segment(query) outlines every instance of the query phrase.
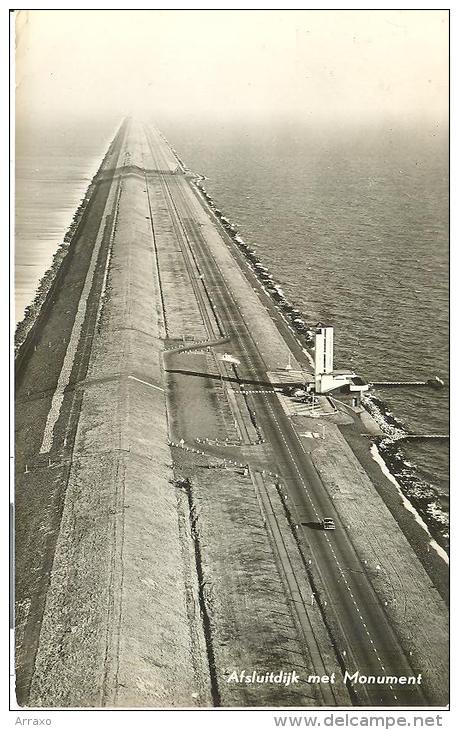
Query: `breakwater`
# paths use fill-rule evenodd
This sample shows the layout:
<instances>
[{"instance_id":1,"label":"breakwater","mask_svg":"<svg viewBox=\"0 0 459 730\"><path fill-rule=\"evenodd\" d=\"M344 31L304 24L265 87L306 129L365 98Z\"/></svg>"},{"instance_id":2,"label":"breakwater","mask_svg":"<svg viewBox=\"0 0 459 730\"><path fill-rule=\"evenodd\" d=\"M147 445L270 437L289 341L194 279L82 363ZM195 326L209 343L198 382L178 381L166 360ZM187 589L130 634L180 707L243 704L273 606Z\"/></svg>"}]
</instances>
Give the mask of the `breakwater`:
<instances>
[{"instance_id":1,"label":"breakwater","mask_svg":"<svg viewBox=\"0 0 459 730\"><path fill-rule=\"evenodd\" d=\"M207 191L202 180L203 176L199 176L194 182L217 219L232 241L243 255L249 267L257 277L266 292L278 307L303 346L310 347L314 341L314 325L306 320L299 308L286 297L282 288L275 280L273 275L267 268L251 246L245 242L237 228L220 209Z\"/></svg>"},{"instance_id":2,"label":"breakwater","mask_svg":"<svg viewBox=\"0 0 459 730\"><path fill-rule=\"evenodd\" d=\"M404 453L402 442L407 433L403 424L391 411L389 405L372 393L363 399L362 404L377 421L388 437L377 439L377 447L389 470L397 480L406 498L411 500L431 530L433 535L445 549L449 548L449 516L446 512L434 487L421 478L417 472L416 465L410 462ZM286 297L282 288L254 250L243 238L237 227L221 209L206 189L204 175L197 175L195 181L196 186L234 245L240 250L251 270L257 277L264 289L279 309L302 346L312 355L314 338L314 325L295 303ZM371 385L386 387L426 386L435 389L443 387L444 383L437 376L426 380L412 381L375 381Z\"/></svg>"},{"instance_id":3,"label":"breakwater","mask_svg":"<svg viewBox=\"0 0 459 730\"><path fill-rule=\"evenodd\" d=\"M90 198L71 238L69 252L30 331L28 341L20 347L16 388L16 481L15 504L16 568L16 691L19 704L38 707L163 706L208 704L208 668L201 623L188 615L198 594L196 573L185 557L192 544L187 503L179 502L170 482L172 468L160 355L163 349L164 327L144 175L122 175L127 153L138 164L144 139L138 126L127 121L119 130L92 185Z\"/></svg>"},{"instance_id":4,"label":"breakwater","mask_svg":"<svg viewBox=\"0 0 459 730\"><path fill-rule=\"evenodd\" d=\"M410 435L401 420L392 413L389 405L378 396L371 394L364 398L362 404L376 420L388 437L375 440L379 452L390 472L396 478L405 497L411 501L427 524L433 536L444 549L449 550L449 515L446 511L435 488L419 475L416 465L408 460L403 448L403 440ZM198 190L231 241L243 255L248 266L281 313L300 344L312 357L315 325L295 302L290 301L286 296L280 284L276 282L275 277L252 247L245 241L237 227L210 194L205 185L206 175L194 174L194 182ZM390 388L409 387L429 387L435 390L443 388L444 382L436 376L428 379L414 381L396 380L374 381L370 385ZM184 164L171 146L180 164Z\"/></svg>"},{"instance_id":5,"label":"breakwater","mask_svg":"<svg viewBox=\"0 0 459 730\"><path fill-rule=\"evenodd\" d=\"M53 257L52 263L41 279L32 302L26 307L23 318L16 326L14 341L15 351L15 376L17 381L23 365L38 342L43 324L55 300L56 295L64 277L72 263L76 240L83 229L88 216L93 198L96 182L105 170L116 163L114 159L116 143L119 135L123 135L126 127L126 122L123 122L109 146L96 173L93 177L84 196L75 212L71 223Z\"/></svg>"},{"instance_id":6,"label":"breakwater","mask_svg":"<svg viewBox=\"0 0 459 730\"><path fill-rule=\"evenodd\" d=\"M224 669L238 662L263 664L269 671L287 661L320 665L325 651L332 666L344 659L340 647L350 644L364 670L376 668L372 642L389 670L407 662L405 624L422 626L416 638L423 650L412 660L425 667L427 691L435 698L445 695L437 676L444 676L444 608L437 593L426 591L427 575L335 424L324 423L326 434L311 460L284 409L282 399L242 387L248 381L258 382L290 360L306 360L285 326L285 317L267 299L211 214L157 134L135 123L130 129L116 175L100 177L84 235L78 236L70 287L65 280L22 377L17 400L17 548L19 559L17 595L18 686L24 699L40 705L186 706L274 704L280 700L275 688L265 687L262 693L226 685ZM298 512L296 522L314 557L309 573L321 595L322 615L310 617L310 579L305 577L278 489ZM282 705L347 703L349 698L292 688L282 699ZM305 518L328 514L348 528L336 532L333 552L320 531L308 529ZM375 603L374 590L384 597L396 574L404 574L403 601ZM229 336L233 360L225 360L206 346L220 345ZM358 694L359 704L372 704L373 696L363 689ZM424 692L408 697L419 705L428 701ZM372 563L368 571L357 568L367 556ZM169 351L167 372L161 355L165 348ZM375 700L386 699L385 691L378 689ZM384 571L375 574L375 555ZM339 578L351 564L346 583ZM372 523L369 537L361 528ZM27 563L34 554L34 571Z\"/></svg>"},{"instance_id":7,"label":"breakwater","mask_svg":"<svg viewBox=\"0 0 459 730\"><path fill-rule=\"evenodd\" d=\"M363 404L380 426L385 436L374 439L377 448L387 467L399 484L404 495L413 505L427 524L433 536L444 549L449 550L449 516L443 507L436 491L431 485L420 477L416 469L416 465L408 460L403 449L403 439L409 434L401 420L395 416L384 402L373 394L371 394L363 398Z\"/></svg>"}]
</instances>

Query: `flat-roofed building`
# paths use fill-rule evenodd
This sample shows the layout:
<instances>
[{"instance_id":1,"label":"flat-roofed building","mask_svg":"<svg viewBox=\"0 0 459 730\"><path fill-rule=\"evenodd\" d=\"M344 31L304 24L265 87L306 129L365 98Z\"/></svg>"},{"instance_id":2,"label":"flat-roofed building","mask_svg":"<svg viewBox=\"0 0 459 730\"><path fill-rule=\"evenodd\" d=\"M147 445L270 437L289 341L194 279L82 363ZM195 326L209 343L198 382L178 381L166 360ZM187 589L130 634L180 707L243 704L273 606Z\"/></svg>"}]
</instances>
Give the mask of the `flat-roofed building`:
<instances>
[{"instance_id":1,"label":"flat-roofed building","mask_svg":"<svg viewBox=\"0 0 459 730\"><path fill-rule=\"evenodd\" d=\"M314 359L315 379L315 390L317 394L322 394L338 390L344 394L351 394L352 406L360 406L361 394L369 388L367 383L353 371L349 370L335 370L333 366L333 352L334 342L333 327L317 323L315 330L315 355Z\"/></svg>"}]
</instances>

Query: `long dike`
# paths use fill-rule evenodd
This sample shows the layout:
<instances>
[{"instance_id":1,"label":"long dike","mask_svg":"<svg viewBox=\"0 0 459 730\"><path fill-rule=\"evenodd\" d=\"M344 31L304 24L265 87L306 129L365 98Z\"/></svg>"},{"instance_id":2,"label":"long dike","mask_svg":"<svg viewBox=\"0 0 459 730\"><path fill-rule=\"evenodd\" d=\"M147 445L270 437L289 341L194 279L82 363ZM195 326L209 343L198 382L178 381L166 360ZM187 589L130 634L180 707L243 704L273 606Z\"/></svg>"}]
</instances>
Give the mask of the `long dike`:
<instances>
[{"instance_id":1,"label":"long dike","mask_svg":"<svg viewBox=\"0 0 459 730\"><path fill-rule=\"evenodd\" d=\"M288 402L271 387L290 361L296 372L307 366L307 357L288 332L178 158L158 131L129 119L120 127L91 186L89 200L39 315L17 354L16 411L15 579L16 583L16 689L19 705L35 707L382 706L387 705L446 705L448 624L445 604L393 515L402 505L388 507L340 431L356 426L343 412L323 419L324 441L309 438L318 421L288 410ZM423 674L421 688L356 686L306 682L307 675L341 675L350 670L370 674ZM296 671L302 680L292 685L233 683L233 671ZM325 513L337 521L336 543L313 527ZM226 348L239 364L221 358ZM422 551L430 543L421 531Z\"/></svg>"}]
</instances>

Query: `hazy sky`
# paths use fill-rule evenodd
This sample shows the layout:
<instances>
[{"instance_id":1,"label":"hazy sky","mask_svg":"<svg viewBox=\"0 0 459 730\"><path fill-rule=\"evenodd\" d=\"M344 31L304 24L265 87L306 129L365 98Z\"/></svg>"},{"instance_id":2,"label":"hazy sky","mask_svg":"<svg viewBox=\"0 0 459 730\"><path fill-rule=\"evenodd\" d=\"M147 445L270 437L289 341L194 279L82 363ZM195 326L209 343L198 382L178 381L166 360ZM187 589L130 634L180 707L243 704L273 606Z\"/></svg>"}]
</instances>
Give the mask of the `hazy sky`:
<instances>
[{"instance_id":1,"label":"hazy sky","mask_svg":"<svg viewBox=\"0 0 459 730\"><path fill-rule=\"evenodd\" d=\"M338 117L348 119L394 115L405 120L421 114L443 120L448 110L448 16L446 11L332 11L115 11L50 11L19 11L17 18L17 106L19 114L46 116L104 114L109 115L171 113L224 117L243 114L292 115L315 119Z\"/></svg>"}]
</instances>

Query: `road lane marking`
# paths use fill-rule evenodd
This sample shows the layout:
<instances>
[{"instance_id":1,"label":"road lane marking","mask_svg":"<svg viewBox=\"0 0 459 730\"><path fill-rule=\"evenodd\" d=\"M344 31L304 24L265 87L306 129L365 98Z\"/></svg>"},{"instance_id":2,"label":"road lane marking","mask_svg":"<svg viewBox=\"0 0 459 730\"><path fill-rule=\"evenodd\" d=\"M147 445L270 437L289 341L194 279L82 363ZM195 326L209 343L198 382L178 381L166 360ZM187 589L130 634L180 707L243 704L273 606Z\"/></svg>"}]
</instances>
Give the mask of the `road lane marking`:
<instances>
[{"instance_id":1,"label":"road lane marking","mask_svg":"<svg viewBox=\"0 0 459 730\"><path fill-rule=\"evenodd\" d=\"M290 448L280 427L279 423L266 395L263 395L267 406L277 426L278 431L278 435L280 435L289 454L296 471L305 490L312 508L318 519L319 516L317 510L312 500L301 473L297 465ZM352 601L357 609L358 608L355 600L343 571L338 561L327 535L327 541L333 555L335 562L342 577L351 596ZM252 360L241 337L238 337L239 342L247 357L247 365L252 372L257 373ZM367 629L366 631L380 665L383 666L373 641ZM214 261L215 264L226 283L226 278L218 265L216 261ZM364 623L362 615L359 610L359 616L362 623ZM223 302L222 306L225 312L227 308ZM232 295L227 285L228 295ZM390 686L390 689L395 698L392 686ZM301 442L299 442L302 449Z\"/></svg>"},{"instance_id":2,"label":"road lane marking","mask_svg":"<svg viewBox=\"0 0 459 730\"><path fill-rule=\"evenodd\" d=\"M274 420L277 426L280 435L289 453L296 471L304 488L315 515L319 520L319 515L310 495L302 475L297 465L290 448L282 432L280 425L269 401L265 396L263 396ZM346 577L339 563L329 538L326 536L327 542L333 555L335 562L344 581L353 603L356 609L358 609L357 604L351 590ZM367 628L365 629L372 647L381 668L383 667L382 663L373 640ZM252 372L257 373L249 353L241 340L241 344L245 352L250 365ZM363 617L360 611L358 611L360 619L363 625ZM390 689L393 695L395 694L391 685Z\"/></svg>"},{"instance_id":3,"label":"road lane marking","mask_svg":"<svg viewBox=\"0 0 459 730\"><path fill-rule=\"evenodd\" d=\"M164 388L161 387L148 382L136 377L132 375L129 375L128 378L136 381L146 385L149 387L153 388L162 392L164 392Z\"/></svg>"}]
</instances>

